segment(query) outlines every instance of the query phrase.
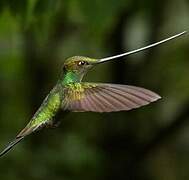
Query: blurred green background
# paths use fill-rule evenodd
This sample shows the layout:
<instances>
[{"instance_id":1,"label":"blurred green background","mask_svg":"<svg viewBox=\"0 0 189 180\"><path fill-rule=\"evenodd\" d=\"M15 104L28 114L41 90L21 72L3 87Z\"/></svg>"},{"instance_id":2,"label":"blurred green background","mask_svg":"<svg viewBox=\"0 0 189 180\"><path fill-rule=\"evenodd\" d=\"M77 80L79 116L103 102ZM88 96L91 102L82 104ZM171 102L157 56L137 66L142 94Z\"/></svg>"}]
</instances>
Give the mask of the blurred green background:
<instances>
[{"instance_id":1,"label":"blurred green background","mask_svg":"<svg viewBox=\"0 0 189 180\"><path fill-rule=\"evenodd\" d=\"M71 113L66 118L58 117L63 120L61 126L55 130L48 129L27 138L8 154L0 159L0 180L31 180L35 179L58 180L62 179L69 180L92 179L115 180L184 180L189 179L189 41L188 34L178 39L138 54L99 66L89 72L85 80L93 82L106 82L128 84L144 87L159 93L163 98L159 101L148 106L128 112L107 113L103 114L93 113ZM113 55L137 48L189 29L189 0L171 0L157 1L145 0L141 1L133 0L67 0L63 1L59 0L0 0L0 97L1 101L0 108L0 147L3 148L26 124L40 105L42 101L56 82L60 73L62 64L65 58L75 55L82 55L96 58L100 58Z\"/></svg>"}]
</instances>

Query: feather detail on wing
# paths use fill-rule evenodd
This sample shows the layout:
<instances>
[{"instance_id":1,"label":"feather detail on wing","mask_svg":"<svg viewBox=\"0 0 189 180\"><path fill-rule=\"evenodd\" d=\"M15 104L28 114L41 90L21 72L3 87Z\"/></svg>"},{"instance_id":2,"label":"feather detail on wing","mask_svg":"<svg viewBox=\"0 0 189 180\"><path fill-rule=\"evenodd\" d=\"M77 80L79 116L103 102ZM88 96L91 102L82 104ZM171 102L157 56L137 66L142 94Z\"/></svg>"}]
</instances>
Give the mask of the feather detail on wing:
<instances>
[{"instance_id":1,"label":"feather detail on wing","mask_svg":"<svg viewBox=\"0 0 189 180\"><path fill-rule=\"evenodd\" d=\"M74 111L86 111L101 112L124 111L129 110L143 106L155 101L161 98L159 95L149 90L142 88L133 86L125 85L114 84L96 83L87 83L81 82L83 83L75 83L71 84L65 88L65 99L61 107L65 110Z\"/></svg>"}]
</instances>

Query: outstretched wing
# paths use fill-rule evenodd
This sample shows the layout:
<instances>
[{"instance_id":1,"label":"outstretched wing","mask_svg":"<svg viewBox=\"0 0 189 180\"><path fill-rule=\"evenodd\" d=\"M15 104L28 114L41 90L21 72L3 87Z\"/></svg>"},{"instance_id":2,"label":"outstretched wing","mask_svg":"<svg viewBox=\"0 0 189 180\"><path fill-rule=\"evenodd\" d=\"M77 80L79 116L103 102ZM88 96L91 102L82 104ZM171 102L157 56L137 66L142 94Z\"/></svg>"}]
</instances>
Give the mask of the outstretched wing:
<instances>
[{"instance_id":1,"label":"outstretched wing","mask_svg":"<svg viewBox=\"0 0 189 180\"><path fill-rule=\"evenodd\" d=\"M62 107L64 110L75 111L86 111L101 112L105 112L120 111L129 110L143 106L155 101L161 98L159 95L149 90L142 88L133 86L125 85L114 84L96 83L87 83L83 82L81 83L77 83L69 84L65 89L65 98L63 102Z\"/></svg>"}]
</instances>

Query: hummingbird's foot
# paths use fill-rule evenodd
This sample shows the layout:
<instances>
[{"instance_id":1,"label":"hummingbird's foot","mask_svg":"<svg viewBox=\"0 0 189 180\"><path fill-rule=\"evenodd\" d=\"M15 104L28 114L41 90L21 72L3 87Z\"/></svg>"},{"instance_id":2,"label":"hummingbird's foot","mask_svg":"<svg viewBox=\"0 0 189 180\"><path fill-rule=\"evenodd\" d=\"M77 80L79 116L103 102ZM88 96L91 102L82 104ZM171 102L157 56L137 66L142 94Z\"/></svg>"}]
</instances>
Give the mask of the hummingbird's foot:
<instances>
[{"instance_id":1,"label":"hummingbird's foot","mask_svg":"<svg viewBox=\"0 0 189 180\"><path fill-rule=\"evenodd\" d=\"M62 123L60 121L54 122L52 121L47 124L47 128L49 128L53 129L59 127L59 125Z\"/></svg>"}]
</instances>

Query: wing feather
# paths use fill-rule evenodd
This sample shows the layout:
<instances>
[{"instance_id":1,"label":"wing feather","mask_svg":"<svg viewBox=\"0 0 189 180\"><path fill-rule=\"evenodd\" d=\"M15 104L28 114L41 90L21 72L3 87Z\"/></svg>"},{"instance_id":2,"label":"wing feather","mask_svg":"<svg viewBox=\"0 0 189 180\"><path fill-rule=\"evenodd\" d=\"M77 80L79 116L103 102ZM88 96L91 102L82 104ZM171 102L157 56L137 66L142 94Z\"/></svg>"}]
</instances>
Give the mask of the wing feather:
<instances>
[{"instance_id":1,"label":"wing feather","mask_svg":"<svg viewBox=\"0 0 189 180\"><path fill-rule=\"evenodd\" d=\"M128 108L124 103L121 98L120 95L115 93L116 92L111 91L111 89L103 89L103 92L106 93L108 97L111 104L112 104L117 108L122 108L120 109L125 108L125 110L128 110Z\"/></svg>"},{"instance_id":2,"label":"wing feather","mask_svg":"<svg viewBox=\"0 0 189 180\"><path fill-rule=\"evenodd\" d=\"M122 102L123 100L123 104L127 106L129 107L127 108L132 107L136 105L137 104L132 101L130 101L128 96L130 95L125 93L123 95L123 92L116 89L111 90L113 89L106 89L111 92L112 92L112 96L116 98L118 101Z\"/></svg>"},{"instance_id":3,"label":"wing feather","mask_svg":"<svg viewBox=\"0 0 189 180\"><path fill-rule=\"evenodd\" d=\"M139 93L136 93L132 92L134 93L129 92L125 89L120 89L116 88L111 91L113 91L121 96L132 103L134 103L130 106L132 107L133 106L142 105L140 104L145 104L146 101L147 100L142 97L144 96L137 94Z\"/></svg>"},{"instance_id":4,"label":"wing feather","mask_svg":"<svg viewBox=\"0 0 189 180\"><path fill-rule=\"evenodd\" d=\"M87 108L89 112L90 111L98 111L98 107L97 104L93 99L92 97L91 99L92 95L91 97L92 92L90 90L86 90L85 97L86 95L86 106L81 107L84 109Z\"/></svg>"},{"instance_id":5,"label":"wing feather","mask_svg":"<svg viewBox=\"0 0 189 180\"><path fill-rule=\"evenodd\" d=\"M110 98L107 94L103 93L103 91L101 92L100 90L97 94L99 100L100 102L103 98L103 103L105 107L105 112L109 112L107 111L110 110L110 109L114 111L116 110L116 108L110 101L111 96Z\"/></svg>"},{"instance_id":6,"label":"wing feather","mask_svg":"<svg viewBox=\"0 0 189 180\"><path fill-rule=\"evenodd\" d=\"M160 99L159 95L149 90L139 87L126 85L112 84L98 83L100 84L91 83L87 83L81 82L83 83L75 83L65 88L65 99L62 106L65 110L74 111L83 111L104 112L121 111L125 110L129 110L143 106Z\"/></svg>"}]
</instances>

